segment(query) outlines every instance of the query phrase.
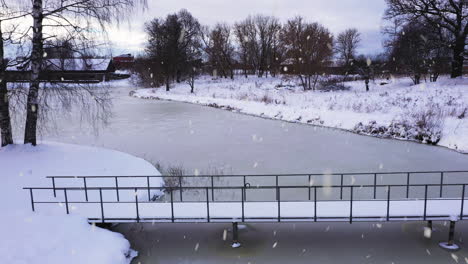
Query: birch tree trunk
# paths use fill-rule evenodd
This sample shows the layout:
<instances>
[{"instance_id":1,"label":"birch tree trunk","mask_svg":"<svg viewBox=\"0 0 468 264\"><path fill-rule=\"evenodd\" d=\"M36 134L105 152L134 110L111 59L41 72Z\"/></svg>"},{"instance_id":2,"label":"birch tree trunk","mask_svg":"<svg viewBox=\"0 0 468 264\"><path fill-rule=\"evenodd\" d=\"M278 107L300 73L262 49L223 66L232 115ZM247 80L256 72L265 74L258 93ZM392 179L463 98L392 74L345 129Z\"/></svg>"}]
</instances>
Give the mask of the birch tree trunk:
<instances>
[{"instance_id":1,"label":"birch tree trunk","mask_svg":"<svg viewBox=\"0 0 468 264\"><path fill-rule=\"evenodd\" d=\"M9 102L6 77L6 63L4 57L4 45L2 36L1 20L0 22L0 119L1 141L1 146L3 147L10 144L13 144L12 130L10 117Z\"/></svg>"},{"instance_id":2,"label":"birch tree trunk","mask_svg":"<svg viewBox=\"0 0 468 264\"><path fill-rule=\"evenodd\" d=\"M39 91L40 83L39 76L41 72L43 53L43 39L42 35L43 27L42 23L43 21L43 5L42 0L33 0L33 7L32 11L33 21L33 38L32 43L31 66L31 81L27 99L26 112L27 112L25 130L24 144L32 144L34 147L37 143L37 135L38 109L39 104L38 103Z\"/></svg>"}]
</instances>

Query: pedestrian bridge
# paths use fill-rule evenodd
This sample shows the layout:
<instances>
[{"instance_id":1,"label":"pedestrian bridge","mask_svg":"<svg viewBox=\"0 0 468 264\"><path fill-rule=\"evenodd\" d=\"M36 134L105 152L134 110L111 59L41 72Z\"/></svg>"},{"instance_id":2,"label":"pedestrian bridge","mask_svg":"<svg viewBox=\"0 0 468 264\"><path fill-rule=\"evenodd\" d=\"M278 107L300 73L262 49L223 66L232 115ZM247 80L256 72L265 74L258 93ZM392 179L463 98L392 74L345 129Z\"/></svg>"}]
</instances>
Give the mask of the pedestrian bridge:
<instances>
[{"instance_id":1,"label":"pedestrian bridge","mask_svg":"<svg viewBox=\"0 0 468 264\"><path fill-rule=\"evenodd\" d=\"M456 221L466 220L468 208L465 202L465 194L468 183L468 171L430 171L422 172L333 173L325 174L255 175L134 176L51 176L51 187L25 187L30 195L32 211L45 210L85 216L92 222L98 223L161 222L181 223L185 222L228 223L238 223L261 222L345 222L367 221L371 222L394 221L444 221L451 221L451 240L453 245L453 230ZM165 181L165 186L154 186L162 177Z\"/></svg>"}]
</instances>

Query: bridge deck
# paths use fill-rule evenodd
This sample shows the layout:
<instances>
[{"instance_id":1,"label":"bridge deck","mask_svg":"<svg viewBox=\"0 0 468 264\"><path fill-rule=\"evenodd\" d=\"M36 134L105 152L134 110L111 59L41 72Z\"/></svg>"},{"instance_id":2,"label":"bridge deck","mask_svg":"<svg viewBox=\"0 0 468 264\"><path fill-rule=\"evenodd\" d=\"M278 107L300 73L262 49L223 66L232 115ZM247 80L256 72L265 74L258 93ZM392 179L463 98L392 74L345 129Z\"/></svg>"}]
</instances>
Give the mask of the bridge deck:
<instances>
[{"instance_id":1,"label":"bridge deck","mask_svg":"<svg viewBox=\"0 0 468 264\"><path fill-rule=\"evenodd\" d=\"M69 202L68 206L71 214L77 214L88 217L93 222L147 222L255 222L278 221L399 221L422 220L459 220L462 213L468 211L468 205L459 200L449 199L431 199L427 200L393 200L389 201L383 200L361 201L336 201L274 202L176 202L172 203L150 202L138 202L138 213L136 204L128 202L112 203L103 203L102 211L99 203L77 203ZM63 212L63 203L59 204L48 203L39 205Z\"/></svg>"}]
</instances>

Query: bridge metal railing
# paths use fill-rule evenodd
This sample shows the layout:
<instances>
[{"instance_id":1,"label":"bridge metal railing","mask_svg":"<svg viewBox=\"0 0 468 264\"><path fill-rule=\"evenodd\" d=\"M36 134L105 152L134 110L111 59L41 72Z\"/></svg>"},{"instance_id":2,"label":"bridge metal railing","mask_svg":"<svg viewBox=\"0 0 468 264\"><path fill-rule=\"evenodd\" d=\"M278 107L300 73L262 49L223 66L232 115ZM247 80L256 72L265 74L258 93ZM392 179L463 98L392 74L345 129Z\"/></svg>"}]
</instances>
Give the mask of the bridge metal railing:
<instances>
[{"instance_id":1,"label":"bridge metal railing","mask_svg":"<svg viewBox=\"0 0 468 264\"><path fill-rule=\"evenodd\" d=\"M146 181L146 187L149 201L152 196L150 190L154 189L151 183L151 179L164 179L168 178L175 179L172 185L164 187L178 192L180 202L184 200L183 192L191 187L210 187L212 200L215 201L215 187L233 187L244 186L244 190L248 190L252 187L272 186L276 187L289 186L301 186L303 187L312 186L321 180L328 179L328 184L321 185L339 185L339 200L344 200L344 194L345 186L349 185L360 186L372 182L373 191L371 190L373 199L377 199L377 188L379 184L382 185L387 180L393 181L396 177L399 185L404 185L405 189L406 198L410 198L410 191L416 180L423 184L430 180L432 184L438 184L439 190L439 197L443 198L445 183L468 183L468 171L412 171L410 172L374 172L352 173L330 173L308 174L274 174L252 175L194 175L172 176L61 176L52 176L46 177L51 179L52 189L55 198L57 190L66 186L57 186L57 180L67 180L82 181L81 186L85 193L86 199L88 199L87 193L90 188L99 186L90 186L90 180L95 179L104 179L113 181L113 186L107 184L106 187L114 187L116 193L117 201L120 201L119 193L122 188L127 186L122 186L122 180L127 179L142 179ZM215 181L220 181L220 179L226 181L222 182L223 186L216 186ZM260 178L269 180L265 183L255 181ZM195 182L202 182L204 186L196 186ZM296 179L287 184L287 179ZM244 198L247 199L247 192L244 191ZM187 180L194 180L188 183ZM359 178L361 178L361 183L359 183ZM450 178L455 178L451 182ZM257 183L251 183L252 180ZM395 185L393 183L386 185Z\"/></svg>"},{"instance_id":2,"label":"bridge metal railing","mask_svg":"<svg viewBox=\"0 0 468 264\"><path fill-rule=\"evenodd\" d=\"M201 194L196 201L175 201L173 193L178 187L153 187L149 186L129 187L85 187L25 187L29 192L32 210L36 212L36 206L46 204L59 204L63 205L67 214L71 213L70 206L76 204L89 204L99 206L100 210L100 217L90 217L88 221L95 222L182 222L226 222L239 221L243 222L266 221L314 221L350 221L395 221L418 220L448 220L453 218L454 214L427 214L433 205L429 202L450 200L461 204L456 215L461 220L465 220L466 216L464 211L466 184L459 184L441 183L439 184L408 184L412 188L423 189L424 197L413 199L398 197L392 197L392 190L409 187L404 184L384 185L332 185L328 186L322 185L294 186L261 186L249 187L243 186L215 187L208 186L198 187L184 187L184 189L197 191ZM267 217L252 217L245 214L246 205L254 202L245 200L246 190L274 190L277 201L258 201L254 203L276 203L276 215ZM349 212L344 216L334 217L320 216L318 204L329 201L318 196L318 192L325 189L344 189L349 190L349 196L341 197L339 201L348 203ZM210 207L217 203L235 203L240 204L241 212L236 219L219 217L210 215ZM308 201L313 207L313 217L298 217L282 214L282 207L289 203L300 202ZM420 201L423 205L423 210L421 214L406 215L392 214L390 212L393 203L401 201ZM386 215L372 215L364 216L354 214L358 211L352 207L355 203L365 201L379 202L379 206L384 206L386 210ZM205 211L196 217L180 217L175 214L174 209L178 204L206 203ZM145 204L170 204L170 214L166 217L160 217L156 215L152 217L141 217L140 207ZM106 217L105 205L113 204L134 204L134 213L128 217ZM140 191L147 192L153 191L164 191L170 197L169 201L157 200L141 200L138 195ZM228 190L238 193L238 197L230 200L222 200L210 199L210 193L217 190ZM34 198L38 191L54 191L57 197L57 192L64 192L56 200L39 200ZM283 198L282 192L289 190L296 191L300 189L307 189L307 197L296 199ZM356 196L361 192L368 189L374 190L380 194L385 194L385 198L363 199ZM430 196L429 188L451 188L452 193L450 198L439 197L439 194ZM120 192L134 192L134 195L103 199L103 192ZM90 199L87 192L95 192L99 194L98 199ZM81 198L70 199L70 193L79 193ZM456 188L457 194L453 193Z\"/></svg>"}]
</instances>

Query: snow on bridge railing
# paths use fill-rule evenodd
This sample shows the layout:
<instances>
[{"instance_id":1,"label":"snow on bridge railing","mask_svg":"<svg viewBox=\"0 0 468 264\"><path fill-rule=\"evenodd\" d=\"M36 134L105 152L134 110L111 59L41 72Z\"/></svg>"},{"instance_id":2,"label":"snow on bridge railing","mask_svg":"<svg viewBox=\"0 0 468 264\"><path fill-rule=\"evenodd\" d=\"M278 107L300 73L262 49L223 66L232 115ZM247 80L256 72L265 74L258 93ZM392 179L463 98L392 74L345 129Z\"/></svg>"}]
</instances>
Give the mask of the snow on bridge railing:
<instances>
[{"instance_id":1,"label":"snow on bridge railing","mask_svg":"<svg viewBox=\"0 0 468 264\"><path fill-rule=\"evenodd\" d=\"M179 187L149 187L145 186L133 187L89 187L85 189L81 187L61 187L57 188L37 187L26 187L30 194L32 210L36 212L36 206L47 204L55 205L52 209L61 210L64 205L67 214L74 213L74 206L78 213L87 216L90 222L238 222L287 221L350 221L397 221L420 220L466 220L465 198L466 184L449 184L443 183L442 187L451 189L451 198L432 198L429 192L429 188L439 188L441 184L409 184L413 188L420 188L424 190L424 194L421 198L413 199L392 197L392 190L408 187L402 184L384 185L335 185L283 186L261 186L253 187L239 186L217 187L183 187L188 191L199 191L198 200L186 201L175 201L173 194ZM248 201L245 196L247 190L271 190L276 193L276 201ZM328 189L349 189L349 196L336 200L321 199L318 194L319 189L323 193ZM143 200L139 198L139 192L152 190L165 191L168 195L167 199ZM35 199L36 192L46 191L50 194L50 190L63 191L63 196L55 199L39 200ZM367 189L384 190L385 198L373 199L361 198L357 197ZM290 199L282 196L286 190L293 190L296 194L299 189L308 189L308 194L303 198ZM228 190L238 194L237 197L229 200L215 199L213 193L222 190ZM120 197L108 196L104 200L103 193L107 191L127 194ZM81 195L70 199L70 194L75 192ZM98 194L92 197L88 197L88 192ZM459 190L455 194L453 187Z\"/></svg>"}]
</instances>

